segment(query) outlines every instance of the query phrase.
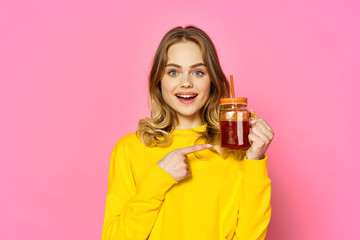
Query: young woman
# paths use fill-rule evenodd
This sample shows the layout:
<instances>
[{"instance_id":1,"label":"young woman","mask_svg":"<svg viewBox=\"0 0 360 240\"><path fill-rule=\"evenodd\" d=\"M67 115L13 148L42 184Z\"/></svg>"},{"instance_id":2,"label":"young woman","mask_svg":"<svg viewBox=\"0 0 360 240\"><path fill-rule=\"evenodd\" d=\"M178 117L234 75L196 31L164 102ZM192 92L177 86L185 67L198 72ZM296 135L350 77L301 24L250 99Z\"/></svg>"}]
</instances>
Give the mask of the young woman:
<instances>
[{"instance_id":1,"label":"young woman","mask_svg":"<svg viewBox=\"0 0 360 240\"><path fill-rule=\"evenodd\" d=\"M109 181L102 240L125 239L175 240L264 239L271 214L270 197L270 180L267 174L267 157L265 153L274 135L273 130L262 118L251 118L252 131L249 135L251 146L244 154L224 151L219 146L219 108L220 98L229 96L229 85L221 68L214 45L206 33L195 27L189 26L184 28L178 27L171 30L163 37L155 55L149 78L149 97L151 104L151 117L140 120L137 131L120 139L114 147L111 157L109 176Z\"/></svg>"}]
</instances>

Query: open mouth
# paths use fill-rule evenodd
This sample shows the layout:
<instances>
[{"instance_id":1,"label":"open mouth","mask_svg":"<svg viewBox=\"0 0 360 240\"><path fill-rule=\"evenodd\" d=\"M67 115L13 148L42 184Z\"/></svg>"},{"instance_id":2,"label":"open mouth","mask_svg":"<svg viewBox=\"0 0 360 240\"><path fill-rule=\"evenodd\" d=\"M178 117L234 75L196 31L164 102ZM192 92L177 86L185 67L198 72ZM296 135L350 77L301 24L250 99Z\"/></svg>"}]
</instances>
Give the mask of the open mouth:
<instances>
[{"instance_id":1,"label":"open mouth","mask_svg":"<svg viewBox=\"0 0 360 240\"><path fill-rule=\"evenodd\" d=\"M183 94L176 94L176 97L182 99L193 99L198 95L196 94L190 94L192 95L185 94L187 95Z\"/></svg>"},{"instance_id":2,"label":"open mouth","mask_svg":"<svg viewBox=\"0 0 360 240\"><path fill-rule=\"evenodd\" d=\"M199 95L195 93L178 93L176 94L175 95L181 103L188 104L189 104L195 101L195 98Z\"/></svg>"}]
</instances>

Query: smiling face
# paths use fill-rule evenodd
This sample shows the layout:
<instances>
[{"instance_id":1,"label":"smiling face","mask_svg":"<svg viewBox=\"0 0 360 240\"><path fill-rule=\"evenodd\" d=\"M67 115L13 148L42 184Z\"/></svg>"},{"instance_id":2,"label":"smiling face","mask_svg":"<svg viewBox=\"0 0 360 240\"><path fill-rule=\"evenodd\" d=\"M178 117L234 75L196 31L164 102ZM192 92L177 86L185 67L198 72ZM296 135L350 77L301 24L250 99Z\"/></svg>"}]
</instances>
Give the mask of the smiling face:
<instances>
[{"instance_id":1,"label":"smiling face","mask_svg":"<svg viewBox=\"0 0 360 240\"><path fill-rule=\"evenodd\" d=\"M202 57L202 53L200 48L196 43L189 41L176 43L168 48L168 59L166 65L164 76L161 80L161 86L162 96L165 101L172 109L176 111L179 121L179 128L186 128L195 127L203 124L200 115L200 111L209 99L211 84L210 78L206 67Z\"/></svg>"}]
</instances>

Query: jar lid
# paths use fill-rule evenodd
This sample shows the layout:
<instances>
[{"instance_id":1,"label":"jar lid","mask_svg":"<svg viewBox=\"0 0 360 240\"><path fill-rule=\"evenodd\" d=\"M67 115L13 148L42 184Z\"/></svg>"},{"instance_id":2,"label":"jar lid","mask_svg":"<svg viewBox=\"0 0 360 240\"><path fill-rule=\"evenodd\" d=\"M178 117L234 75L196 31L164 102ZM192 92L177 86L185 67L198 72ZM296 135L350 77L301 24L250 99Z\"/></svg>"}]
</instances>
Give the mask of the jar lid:
<instances>
[{"instance_id":1,"label":"jar lid","mask_svg":"<svg viewBox=\"0 0 360 240\"><path fill-rule=\"evenodd\" d=\"M243 104L247 104L247 98L222 98L221 100L220 98L220 103L223 104L237 104L235 103Z\"/></svg>"}]
</instances>

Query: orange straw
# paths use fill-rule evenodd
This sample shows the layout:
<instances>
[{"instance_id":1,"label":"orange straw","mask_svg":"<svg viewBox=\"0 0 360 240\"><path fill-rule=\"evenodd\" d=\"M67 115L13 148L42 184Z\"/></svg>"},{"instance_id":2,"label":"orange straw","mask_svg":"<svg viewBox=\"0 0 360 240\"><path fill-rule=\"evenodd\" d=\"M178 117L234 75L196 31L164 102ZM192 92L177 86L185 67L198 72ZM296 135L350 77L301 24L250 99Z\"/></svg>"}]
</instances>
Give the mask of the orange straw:
<instances>
[{"instance_id":1,"label":"orange straw","mask_svg":"<svg viewBox=\"0 0 360 240\"><path fill-rule=\"evenodd\" d=\"M235 98L235 93L234 86L233 75L230 75L230 80L231 94L232 98Z\"/></svg>"}]
</instances>

